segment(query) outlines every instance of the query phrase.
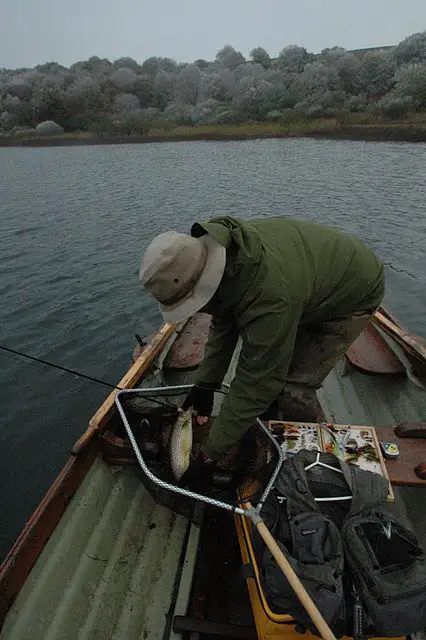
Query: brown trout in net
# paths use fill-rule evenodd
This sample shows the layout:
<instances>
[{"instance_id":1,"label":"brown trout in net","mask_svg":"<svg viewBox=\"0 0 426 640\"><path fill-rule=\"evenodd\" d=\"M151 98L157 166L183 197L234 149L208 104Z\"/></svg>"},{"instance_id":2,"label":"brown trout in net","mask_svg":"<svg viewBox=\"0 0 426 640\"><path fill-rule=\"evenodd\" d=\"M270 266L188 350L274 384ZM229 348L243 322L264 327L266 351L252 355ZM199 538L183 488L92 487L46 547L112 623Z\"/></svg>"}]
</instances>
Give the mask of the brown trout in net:
<instances>
[{"instance_id":1,"label":"brown trout in net","mask_svg":"<svg viewBox=\"0 0 426 640\"><path fill-rule=\"evenodd\" d=\"M176 481L179 481L187 469L190 463L193 440L192 415L191 410L185 411L179 410L178 417L171 429L169 444L169 457L171 470Z\"/></svg>"}]
</instances>

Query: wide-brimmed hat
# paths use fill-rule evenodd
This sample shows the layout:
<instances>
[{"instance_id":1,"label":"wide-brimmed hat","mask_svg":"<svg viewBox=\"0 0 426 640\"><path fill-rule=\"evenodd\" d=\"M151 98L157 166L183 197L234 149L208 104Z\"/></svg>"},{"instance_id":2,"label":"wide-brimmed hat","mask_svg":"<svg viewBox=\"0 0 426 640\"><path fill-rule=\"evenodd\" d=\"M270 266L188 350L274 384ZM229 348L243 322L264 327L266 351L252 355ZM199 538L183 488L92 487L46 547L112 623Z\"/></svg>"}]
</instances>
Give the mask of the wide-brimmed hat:
<instances>
[{"instance_id":1,"label":"wide-brimmed hat","mask_svg":"<svg viewBox=\"0 0 426 640\"><path fill-rule=\"evenodd\" d=\"M155 237L145 251L140 263L139 278L144 287L156 298L165 321L171 324L177 323L187 319L206 305L213 296L217 289L223 276L226 260L226 252L225 247L209 234L196 238L186 234L169 231Z\"/></svg>"}]
</instances>

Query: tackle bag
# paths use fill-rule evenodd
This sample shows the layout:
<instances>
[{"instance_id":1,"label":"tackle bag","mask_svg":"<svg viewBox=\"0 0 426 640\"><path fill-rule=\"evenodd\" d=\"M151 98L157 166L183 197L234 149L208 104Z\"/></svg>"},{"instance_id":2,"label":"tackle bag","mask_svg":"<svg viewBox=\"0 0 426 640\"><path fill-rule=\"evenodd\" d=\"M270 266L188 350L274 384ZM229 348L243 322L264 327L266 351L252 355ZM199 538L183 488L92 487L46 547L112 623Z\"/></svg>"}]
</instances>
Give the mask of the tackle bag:
<instances>
[{"instance_id":1,"label":"tackle bag","mask_svg":"<svg viewBox=\"0 0 426 640\"><path fill-rule=\"evenodd\" d=\"M380 475L347 464L329 453L320 453L319 460L333 469L317 465L308 470L304 469L317 459L317 452L302 450L284 462L274 487L261 511L263 519L325 619L337 637L347 636L392 637L412 634L426 628L426 557L414 533L387 510L388 481ZM258 533L254 530L252 543L259 570L261 587L272 611L289 614L304 628L316 634L316 629ZM352 496L350 500L316 501L315 497L339 497Z\"/></svg>"}]
</instances>

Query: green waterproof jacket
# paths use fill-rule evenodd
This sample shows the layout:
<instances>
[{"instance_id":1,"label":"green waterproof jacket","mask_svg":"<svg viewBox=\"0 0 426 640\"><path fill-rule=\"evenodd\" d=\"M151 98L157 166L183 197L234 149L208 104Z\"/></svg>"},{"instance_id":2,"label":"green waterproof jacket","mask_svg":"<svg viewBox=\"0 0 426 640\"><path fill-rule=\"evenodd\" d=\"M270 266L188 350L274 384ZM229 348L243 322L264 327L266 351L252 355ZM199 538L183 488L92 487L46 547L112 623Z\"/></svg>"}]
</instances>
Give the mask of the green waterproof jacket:
<instances>
[{"instance_id":1,"label":"green waterproof jacket","mask_svg":"<svg viewBox=\"0 0 426 640\"><path fill-rule=\"evenodd\" d=\"M198 237L208 232L227 248L227 260L224 276L208 310L213 316L203 362L197 374L197 383L221 383L226 373L239 337L242 339L242 348L231 388L211 429L204 449L210 455L217 458L226 453L244 434L258 416L272 403L284 387L294 347L298 325L342 317L355 312L373 310L380 304L384 294L383 264L361 241L338 230L316 223L276 217L243 221L232 217L219 217L206 222L193 224L191 234Z\"/></svg>"}]
</instances>

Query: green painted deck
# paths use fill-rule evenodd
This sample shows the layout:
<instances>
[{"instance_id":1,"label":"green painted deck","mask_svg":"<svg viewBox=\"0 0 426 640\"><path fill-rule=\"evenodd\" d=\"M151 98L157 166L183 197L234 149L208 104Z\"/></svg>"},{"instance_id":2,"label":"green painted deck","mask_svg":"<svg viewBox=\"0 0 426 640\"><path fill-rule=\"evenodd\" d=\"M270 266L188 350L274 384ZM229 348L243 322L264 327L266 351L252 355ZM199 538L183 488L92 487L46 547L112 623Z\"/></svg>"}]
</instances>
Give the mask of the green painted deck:
<instances>
[{"instance_id":1,"label":"green painted deck","mask_svg":"<svg viewBox=\"0 0 426 640\"><path fill-rule=\"evenodd\" d=\"M124 638L161 638L167 625L167 615L174 586L174 579L188 523L182 518L155 504L132 470L115 471L98 459L87 476L35 566L9 615L1 637L20 640L73 640L80 639L100 640Z\"/></svg>"}]
</instances>

